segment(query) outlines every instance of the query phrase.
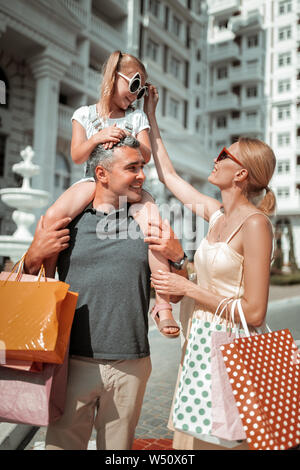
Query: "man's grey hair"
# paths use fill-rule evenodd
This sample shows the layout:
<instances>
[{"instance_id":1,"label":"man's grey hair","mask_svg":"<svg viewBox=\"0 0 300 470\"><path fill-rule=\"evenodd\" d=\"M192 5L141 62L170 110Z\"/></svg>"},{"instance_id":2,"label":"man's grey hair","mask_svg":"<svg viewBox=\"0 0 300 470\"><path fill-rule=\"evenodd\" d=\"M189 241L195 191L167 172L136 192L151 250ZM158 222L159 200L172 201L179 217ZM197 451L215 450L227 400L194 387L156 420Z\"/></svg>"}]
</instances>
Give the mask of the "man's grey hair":
<instances>
[{"instance_id":1,"label":"man's grey hair","mask_svg":"<svg viewBox=\"0 0 300 470\"><path fill-rule=\"evenodd\" d=\"M138 148L140 147L140 143L137 139L130 135L131 136L127 136L114 145L111 149L105 149L101 144L96 147L92 152L90 156L88 161L89 171L95 176L96 167L100 165L109 171L112 165L112 164L115 157L114 153L114 149L123 147Z\"/></svg>"}]
</instances>

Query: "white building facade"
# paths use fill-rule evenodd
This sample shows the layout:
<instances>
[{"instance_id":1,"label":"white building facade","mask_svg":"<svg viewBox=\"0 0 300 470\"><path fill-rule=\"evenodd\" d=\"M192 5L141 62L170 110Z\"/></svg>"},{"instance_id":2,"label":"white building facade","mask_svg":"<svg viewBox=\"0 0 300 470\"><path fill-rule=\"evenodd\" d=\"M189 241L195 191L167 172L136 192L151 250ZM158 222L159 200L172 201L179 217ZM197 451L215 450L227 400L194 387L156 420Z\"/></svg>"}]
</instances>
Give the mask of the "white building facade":
<instances>
[{"instance_id":1,"label":"white building facade","mask_svg":"<svg viewBox=\"0 0 300 470\"><path fill-rule=\"evenodd\" d=\"M12 165L20 160L19 152L27 145L32 145L36 153L35 162L41 166L41 175L33 180L33 187L50 191L53 201L74 182L82 177L83 168L73 164L70 157L71 117L77 107L96 103L99 98L102 65L112 51L119 50L137 55L145 63L150 81L158 86L161 95L158 113L158 119L166 144L177 170L194 185L204 190L210 169L204 150L203 131L204 121L202 117L205 104L205 29L207 24L201 0L184 1L156 0L28 0L15 0L11 2L0 0L0 77L6 88L6 103L0 107L0 188L19 185L11 171ZM156 173L150 163L148 171L148 180L159 204L170 202L170 194L157 180ZM0 208L1 234L12 233L14 229L10 210L1 203ZM202 223L200 229L203 236Z\"/></svg>"},{"instance_id":2,"label":"white building facade","mask_svg":"<svg viewBox=\"0 0 300 470\"><path fill-rule=\"evenodd\" d=\"M232 143L241 135L257 137L267 142L273 149L277 158L277 166L271 184L277 199L277 212L273 222L282 228L285 234L291 226L294 240L295 256L298 266L300 266L300 189L300 100L300 32L299 25L300 5L298 0L252 0L251 2L239 0L209 0L208 5L208 60L207 93L210 99L207 108L207 128L205 135L207 151L215 154L219 149ZM286 265L291 260L287 256Z\"/></svg>"}]
</instances>

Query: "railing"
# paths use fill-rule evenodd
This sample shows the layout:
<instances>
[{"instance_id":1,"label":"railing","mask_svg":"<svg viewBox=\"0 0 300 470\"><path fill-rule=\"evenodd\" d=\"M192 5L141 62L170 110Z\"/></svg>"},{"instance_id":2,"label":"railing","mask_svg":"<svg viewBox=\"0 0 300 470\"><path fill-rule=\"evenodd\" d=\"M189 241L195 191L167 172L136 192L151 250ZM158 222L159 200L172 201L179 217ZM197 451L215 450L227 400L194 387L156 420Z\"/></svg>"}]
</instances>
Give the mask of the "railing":
<instances>
[{"instance_id":1,"label":"railing","mask_svg":"<svg viewBox=\"0 0 300 470\"><path fill-rule=\"evenodd\" d=\"M240 53L239 48L234 42L229 42L227 43L211 45L209 48L208 57L208 61L211 63L226 59L237 59L240 57Z\"/></svg>"},{"instance_id":2,"label":"railing","mask_svg":"<svg viewBox=\"0 0 300 470\"><path fill-rule=\"evenodd\" d=\"M211 98L208 102L208 106L207 108L208 112L214 112L228 110L238 110L239 108L239 101L238 96L232 93L227 93L226 95L222 96L215 96Z\"/></svg>"},{"instance_id":3,"label":"railing","mask_svg":"<svg viewBox=\"0 0 300 470\"><path fill-rule=\"evenodd\" d=\"M88 14L88 12L86 8L77 2L73 0L61 0L61 3L63 3L77 18L80 22L86 26L87 26Z\"/></svg>"},{"instance_id":4,"label":"railing","mask_svg":"<svg viewBox=\"0 0 300 470\"><path fill-rule=\"evenodd\" d=\"M100 84L102 80L102 76L100 72L97 72L97 71L90 68L89 67L87 76L88 84L88 88L95 92L98 96L100 92Z\"/></svg>"},{"instance_id":5,"label":"railing","mask_svg":"<svg viewBox=\"0 0 300 470\"><path fill-rule=\"evenodd\" d=\"M58 126L59 134L67 137L71 137L72 131L72 127L71 120L74 110L71 108L65 105L60 104L59 106L58 117Z\"/></svg>"},{"instance_id":6,"label":"railing","mask_svg":"<svg viewBox=\"0 0 300 470\"><path fill-rule=\"evenodd\" d=\"M107 41L116 49L124 49L124 43L125 39L121 33L117 30L109 25L98 17L92 15L91 20L91 33L96 36Z\"/></svg>"},{"instance_id":7,"label":"railing","mask_svg":"<svg viewBox=\"0 0 300 470\"><path fill-rule=\"evenodd\" d=\"M84 66L80 65L82 64L72 63L70 67L68 69L66 73L66 76L71 79L80 84L84 84Z\"/></svg>"}]
</instances>

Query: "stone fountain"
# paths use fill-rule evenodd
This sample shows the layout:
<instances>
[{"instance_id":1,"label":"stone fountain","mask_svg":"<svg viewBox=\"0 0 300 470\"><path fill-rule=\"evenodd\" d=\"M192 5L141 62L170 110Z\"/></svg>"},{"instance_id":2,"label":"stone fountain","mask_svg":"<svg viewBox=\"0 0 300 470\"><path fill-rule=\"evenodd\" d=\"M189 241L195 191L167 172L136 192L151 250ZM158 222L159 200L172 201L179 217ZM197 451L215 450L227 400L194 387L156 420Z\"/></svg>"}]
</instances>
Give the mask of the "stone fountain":
<instances>
[{"instance_id":1,"label":"stone fountain","mask_svg":"<svg viewBox=\"0 0 300 470\"><path fill-rule=\"evenodd\" d=\"M9 257L14 263L18 261L27 250L33 238L29 228L35 222L36 218L32 211L42 207L48 203L50 195L47 191L32 189L30 185L30 181L31 177L38 175L40 171L40 167L31 162L35 154L32 147L28 146L20 152L23 161L12 166L12 171L23 177L23 183L21 188L7 188L0 190L0 196L3 203L10 207L18 209L12 213L12 218L15 223L17 228L13 235L8 236L4 235L0 236L0 255Z\"/></svg>"}]
</instances>

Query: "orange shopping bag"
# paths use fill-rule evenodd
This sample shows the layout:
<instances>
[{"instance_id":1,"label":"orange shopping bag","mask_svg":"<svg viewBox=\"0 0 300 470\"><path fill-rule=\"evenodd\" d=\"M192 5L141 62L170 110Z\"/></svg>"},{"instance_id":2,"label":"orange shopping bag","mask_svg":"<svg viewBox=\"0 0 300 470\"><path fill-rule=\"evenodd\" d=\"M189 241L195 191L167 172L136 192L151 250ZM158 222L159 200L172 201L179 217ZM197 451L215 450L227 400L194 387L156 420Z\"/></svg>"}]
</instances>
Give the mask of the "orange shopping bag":
<instances>
[{"instance_id":1,"label":"orange shopping bag","mask_svg":"<svg viewBox=\"0 0 300 470\"><path fill-rule=\"evenodd\" d=\"M0 346L4 351L4 359L13 360L45 362L50 363L63 363L68 344L77 301L78 294L69 291L69 285L44 276L43 266L38 276L22 274L20 270L16 273L10 273L4 272L0 273ZM20 262L19 268L22 264L24 257Z\"/></svg>"}]
</instances>

